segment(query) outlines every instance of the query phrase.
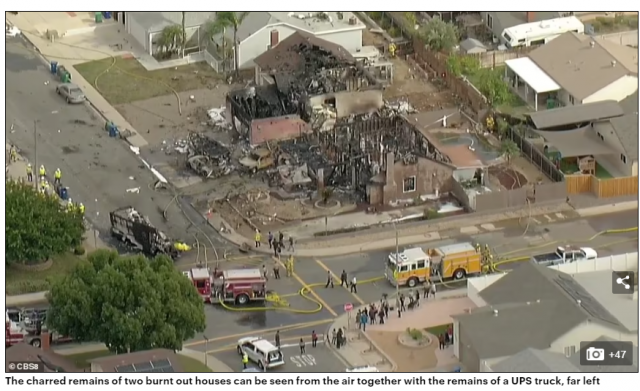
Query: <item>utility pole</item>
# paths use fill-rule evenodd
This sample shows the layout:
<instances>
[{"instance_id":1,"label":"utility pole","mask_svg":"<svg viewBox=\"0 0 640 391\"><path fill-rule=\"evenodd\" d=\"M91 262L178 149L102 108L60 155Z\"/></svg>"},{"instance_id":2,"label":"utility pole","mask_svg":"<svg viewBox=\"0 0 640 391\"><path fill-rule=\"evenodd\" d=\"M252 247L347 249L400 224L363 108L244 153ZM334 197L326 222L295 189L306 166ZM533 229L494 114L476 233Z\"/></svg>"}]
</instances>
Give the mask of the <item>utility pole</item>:
<instances>
[{"instance_id":1,"label":"utility pole","mask_svg":"<svg viewBox=\"0 0 640 391\"><path fill-rule=\"evenodd\" d=\"M203 338L205 342L204 363L207 368L208 366L208 348L209 338L205 335L203 335Z\"/></svg>"},{"instance_id":2,"label":"utility pole","mask_svg":"<svg viewBox=\"0 0 640 391\"><path fill-rule=\"evenodd\" d=\"M32 171L32 172L35 171L38 175L34 175L34 178L38 178L38 180L33 180L36 191L38 190L38 184L40 179L39 177L39 167L37 161L38 151L37 130L37 120L34 120L33 125L34 150L34 165Z\"/></svg>"},{"instance_id":3,"label":"utility pole","mask_svg":"<svg viewBox=\"0 0 640 391\"><path fill-rule=\"evenodd\" d=\"M397 226L395 221L393 221L393 225L395 233L395 244L396 252L395 256L396 260L396 274L399 275L400 262L399 251L399 240ZM396 279L396 297L399 298L399 282L397 278Z\"/></svg>"}]
</instances>

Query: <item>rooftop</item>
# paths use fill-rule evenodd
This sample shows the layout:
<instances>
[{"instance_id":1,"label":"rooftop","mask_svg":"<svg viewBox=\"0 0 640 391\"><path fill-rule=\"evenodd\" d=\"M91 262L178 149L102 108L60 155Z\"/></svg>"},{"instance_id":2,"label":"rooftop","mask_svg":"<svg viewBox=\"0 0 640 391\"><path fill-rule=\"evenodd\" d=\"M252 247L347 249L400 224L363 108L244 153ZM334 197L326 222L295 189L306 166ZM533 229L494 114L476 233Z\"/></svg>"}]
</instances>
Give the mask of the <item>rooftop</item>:
<instances>
[{"instance_id":1,"label":"rooftop","mask_svg":"<svg viewBox=\"0 0 640 391\"><path fill-rule=\"evenodd\" d=\"M5 354L7 362L12 361L41 362L45 365L45 372L64 372L73 373L82 372L76 365L65 357L48 350L44 350L25 343L21 343L12 346L6 349Z\"/></svg>"},{"instance_id":2,"label":"rooftop","mask_svg":"<svg viewBox=\"0 0 640 391\"><path fill-rule=\"evenodd\" d=\"M342 47L338 45L316 37L307 33L295 32L271 49L258 56L254 61L263 71L268 73L285 72L304 72L310 68L319 69L325 68L328 69L337 67L346 64L355 63L355 59Z\"/></svg>"},{"instance_id":3,"label":"rooftop","mask_svg":"<svg viewBox=\"0 0 640 391\"><path fill-rule=\"evenodd\" d=\"M527 263L506 275L482 291L479 296L489 305L457 317L460 322L462 332L474 342L474 348L481 359L513 355L527 348L548 349L553 341L588 320L619 331L626 331L625 327L579 284L569 275L531 262ZM522 334L523 328L529 331Z\"/></svg>"},{"instance_id":4,"label":"rooftop","mask_svg":"<svg viewBox=\"0 0 640 391\"><path fill-rule=\"evenodd\" d=\"M364 24L351 12L311 12L249 12L239 27L237 33L237 38L241 42L265 27L276 26L282 24L307 33L315 35L320 35L340 30L355 29L365 29ZM233 38L233 32L230 28L226 33L229 38ZM355 18L355 25L350 24L350 18Z\"/></svg>"},{"instance_id":5,"label":"rooftop","mask_svg":"<svg viewBox=\"0 0 640 391\"><path fill-rule=\"evenodd\" d=\"M542 130L551 128L607 119L624 115L623 109L618 102L611 100L585 104L569 106L535 112L527 113L526 116L530 118L536 128Z\"/></svg>"},{"instance_id":6,"label":"rooftop","mask_svg":"<svg viewBox=\"0 0 640 391\"><path fill-rule=\"evenodd\" d=\"M611 270L603 270L592 272L574 274L574 279L592 296L604 307L630 332L638 332L638 301L632 298L633 295L623 295L613 294L611 288Z\"/></svg>"},{"instance_id":7,"label":"rooftop","mask_svg":"<svg viewBox=\"0 0 640 391\"><path fill-rule=\"evenodd\" d=\"M488 12L493 18L493 31L498 31L502 32L504 29L527 23L527 12ZM540 21L552 19L560 17L560 12L534 12L534 22L540 22Z\"/></svg>"},{"instance_id":8,"label":"rooftop","mask_svg":"<svg viewBox=\"0 0 640 391\"><path fill-rule=\"evenodd\" d=\"M578 368L571 363L568 358L561 354L532 348L528 348L520 352L495 364L490 368L495 372L518 373L529 373L538 372L542 373L573 372L581 372Z\"/></svg>"},{"instance_id":9,"label":"rooftop","mask_svg":"<svg viewBox=\"0 0 640 391\"><path fill-rule=\"evenodd\" d=\"M182 21L182 12L127 12L127 15L131 18L135 19L136 22L147 31L152 32L158 32L167 26L176 25L181 25ZM199 26L215 19L215 12L185 12L185 24L187 27L194 26Z\"/></svg>"},{"instance_id":10,"label":"rooftop","mask_svg":"<svg viewBox=\"0 0 640 391\"><path fill-rule=\"evenodd\" d=\"M125 354L113 355L94 359L90 361L92 365L98 365L102 372L117 372L124 373L141 372L150 373L148 372L160 373L183 372L176 355L173 351L166 349L152 349L154 350L143 351Z\"/></svg>"},{"instance_id":11,"label":"rooftop","mask_svg":"<svg viewBox=\"0 0 640 391\"><path fill-rule=\"evenodd\" d=\"M529 58L559 85L579 102L624 76L631 75L638 76L638 50L624 46L618 45L607 40L570 32L561 35L550 42L529 53Z\"/></svg>"},{"instance_id":12,"label":"rooftop","mask_svg":"<svg viewBox=\"0 0 640 391\"><path fill-rule=\"evenodd\" d=\"M612 128L622 145L628 158L634 160L638 160L638 131L639 127L638 114L638 93L637 91L620 102L620 105L623 109L625 115L610 120Z\"/></svg>"}]
</instances>

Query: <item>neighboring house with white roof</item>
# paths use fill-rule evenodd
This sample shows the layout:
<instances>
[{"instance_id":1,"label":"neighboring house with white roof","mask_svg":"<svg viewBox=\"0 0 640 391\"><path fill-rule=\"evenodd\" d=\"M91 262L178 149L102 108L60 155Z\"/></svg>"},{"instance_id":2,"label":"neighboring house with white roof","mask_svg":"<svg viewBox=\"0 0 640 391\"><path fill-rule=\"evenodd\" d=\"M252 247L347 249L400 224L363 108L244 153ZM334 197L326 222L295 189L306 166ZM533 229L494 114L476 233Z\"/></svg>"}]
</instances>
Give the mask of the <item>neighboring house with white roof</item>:
<instances>
[{"instance_id":1,"label":"neighboring house with white roof","mask_svg":"<svg viewBox=\"0 0 640 391\"><path fill-rule=\"evenodd\" d=\"M153 55L155 51L155 43L165 27L177 25L181 27L182 19L182 12L126 12L124 22L126 31L132 36L137 43L143 47L146 53ZM185 12L185 23L187 35L187 47L200 47L202 41L205 37L204 30L205 26L215 18L215 12Z\"/></svg>"},{"instance_id":2,"label":"neighboring house with white roof","mask_svg":"<svg viewBox=\"0 0 640 391\"><path fill-rule=\"evenodd\" d=\"M343 47L347 52L354 53L362 49L362 33L366 26L351 12L304 12L250 12L239 27L236 35L239 43L238 57L240 69L254 67L253 60L297 31L306 33ZM223 40L221 35L213 38L214 43L207 48L207 61L217 70L221 69ZM233 29L227 29L225 33L227 42L233 42L234 34Z\"/></svg>"},{"instance_id":3,"label":"neighboring house with white roof","mask_svg":"<svg viewBox=\"0 0 640 391\"><path fill-rule=\"evenodd\" d=\"M638 90L638 49L621 46L607 40L570 32L563 34L546 44L534 50L526 57L506 61L507 74L511 76L519 94L528 102L534 102L534 108L538 111L538 101L545 97L552 97L565 106L598 102L608 100L621 101Z\"/></svg>"},{"instance_id":4,"label":"neighboring house with white roof","mask_svg":"<svg viewBox=\"0 0 640 391\"><path fill-rule=\"evenodd\" d=\"M482 371L526 349L533 349L572 356L580 350L580 342L593 341L601 337L622 341L630 341L637 345L638 341L637 312L637 301L635 312L635 324L617 314L613 314L599 301L606 299L593 296L589 289L598 296L602 292L596 292L595 288L585 288L571 275L528 261L479 292L478 305L485 304L485 306L454 317L454 354L470 372ZM602 286L611 289L611 278Z\"/></svg>"}]
</instances>

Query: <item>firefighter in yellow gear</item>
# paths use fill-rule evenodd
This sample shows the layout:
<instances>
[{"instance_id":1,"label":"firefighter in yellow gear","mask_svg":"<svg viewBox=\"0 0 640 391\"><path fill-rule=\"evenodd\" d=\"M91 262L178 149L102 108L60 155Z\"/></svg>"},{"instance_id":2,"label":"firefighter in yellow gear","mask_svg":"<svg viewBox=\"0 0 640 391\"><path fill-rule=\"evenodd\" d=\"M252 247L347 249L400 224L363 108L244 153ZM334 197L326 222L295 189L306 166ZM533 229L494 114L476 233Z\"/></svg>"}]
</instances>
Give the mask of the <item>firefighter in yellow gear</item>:
<instances>
[{"instance_id":1,"label":"firefighter in yellow gear","mask_svg":"<svg viewBox=\"0 0 640 391\"><path fill-rule=\"evenodd\" d=\"M45 180L47 179L42 179L40 183L40 191L43 193L45 193L47 190L49 186L47 181Z\"/></svg>"},{"instance_id":2,"label":"firefighter in yellow gear","mask_svg":"<svg viewBox=\"0 0 640 391\"><path fill-rule=\"evenodd\" d=\"M44 166L45 165L41 165L39 169L39 175L41 178L46 177L46 170Z\"/></svg>"},{"instance_id":3,"label":"firefighter in yellow gear","mask_svg":"<svg viewBox=\"0 0 640 391\"><path fill-rule=\"evenodd\" d=\"M78 208L81 215L84 215L85 213L85 205L84 207L83 203L79 203Z\"/></svg>"},{"instance_id":4,"label":"firefighter in yellow gear","mask_svg":"<svg viewBox=\"0 0 640 391\"><path fill-rule=\"evenodd\" d=\"M12 145L10 148L10 162L16 162L17 160L17 152L16 147Z\"/></svg>"},{"instance_id":5,"label":"firefighter in yellow gear","mask_svg":"<svg viewBox=\"0 0 640 391\"><path fill-rule=\"evenodd\" d=\"M256 229L254 238L255 240L255 248L260 247L261 241L261 235L260 231Z\"/></svg>"},{"instance_id":6,"label":"firefighter in yellow gear","mask_svg":"<svg viewBox=\"0 0 640 391\"><path fill-rule=\"evenodd\" d=\"M480 243L476 243L475 248L477 253L481 253L482 249L482 248Z\"/></svg>"},{"instance_id":7,"label":"firefighter in yellow gear","mask_svg":"<svg viewBox=\"0 0 640 391\"><path fill-rule=\"evenodd\" d=\"M294 258L291 254L285 264L286 271L287 275L287 277L291 277L293 275L294 271Z\"/></svg>"},{"instance_id":8,"label":"firefighter in yellow gear","mask_svg":"<svg viewBox=\"0 0 640 391\"><path fill-rule=\"evenodd\" d=\"M191 247L185 243L181 242L175 242L174 244L174 248L180 252L186 252L191 250Z\"/></svg>"},{"instance_id":9,"label":"firefighter in yellow gear","mask_svg":"<svg viewBox=\"0 0 640 391\"><path fill-rule=\"evenodd\" d=\"M71 198L70 198L67 203L66 208L67 206L67 211L70 212L74 210L75 206Z\"/></svg>"},{"instance_id":10,"label":"firefighter in yellow gear","mask_svg":"<svg viewBox=\"0 0 640 391\"><path fill-rule=\"evenodd\" d=\"M31 163L27 164L26 169L27 180L30 182L33 182L33 169Z\"/></svg>"},{"instance_id":11,"label":"firefighter in yellow gear","mask_svg":"<svg viewBox=\"0 0 640 391\"><path fill-rule=\"evenodd\" d=\"M396 56L397 47L396 46L394 43L391 43L388 48L390 56L393 58Z\"/></svg>"},{"instance_id":12,"label":"firefighter in yellow gear","mask_svg":"<svg viewBox=\"0 0 640 391\"><path fill-rule=\"evenodd\" d=\"M61 171L58 167L54 173L54 184L60 184L61 180Z\"/></svg>"},{"instance_id":13,"label":"firefighter in yellow gear","mask_svg":"<svg viewBox=\"0 0 640 391\"><path fill-rule=\"evenodd\" d=\"M247 366L249 362L249 360L248 356L246 352L243 352L242 357L242 359L243 369L247 369Z\"/></svg>"}]
</instances>

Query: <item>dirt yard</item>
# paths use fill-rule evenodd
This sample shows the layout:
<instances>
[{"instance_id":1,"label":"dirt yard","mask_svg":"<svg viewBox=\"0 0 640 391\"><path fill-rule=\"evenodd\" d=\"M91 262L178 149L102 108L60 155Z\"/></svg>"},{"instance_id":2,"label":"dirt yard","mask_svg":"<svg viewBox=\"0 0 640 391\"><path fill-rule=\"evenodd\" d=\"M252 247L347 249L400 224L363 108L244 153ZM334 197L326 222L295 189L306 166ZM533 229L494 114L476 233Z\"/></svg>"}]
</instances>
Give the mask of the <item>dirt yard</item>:
<instances>
[{"instance_id":1,"label":"dirt yard","mask_svg":"<svg viewBox=\"0 0 640 391\"><path fill-rule=\"evenodd\" d=\"M516 189L525 186L528 182L525 176L523 175L515 169L504 165L490 167L488 171L490 178L495 185L499 185L504 188L508 190Z\"/></svg>"},{"instance_id":2,"label":"dirt yard","mask_svg":"<svg viewBox=\"0 0 640 391\"><path fill-rule=\"evenodd\" d=\"M179 111L178 99L174 94L164 95L140 101L117 105L115 107L123 116L147 141L152 146L161 145L163 141L169 142L185 136L191 131L201 131L212 127L206 123L209 119L207 115L208 109L221 107L225 101L225 97L231 87L224 83L212 83L204 88L179 93L182 110L182 115Z\"/></svg>"},{"instance_id":3,"label":"dirt yard","mask_svg":"<svg viewBox=\"0 0 640 391\"><path fill-rule=\"evenodd\" d=\"M419 111L424 111L437 110L455 105L455 101L453 95L448 91L440 91L431 83L427 81L421 70L416 66L397 58L391 60L394 65L394 79L392 85L385 89L384 94L384 99L391 100L401 98L407 98L412 106Z\"/></svg>"},{"instance_id":4,"label":"dirt yard","mask_svg":"<svg viewBox=\"0 0 640 391\"><path fill-rule=\"evenodd\" d=\"M386 41L384 38L382 34L372 33L374 32L369 31L369 29L365 29L363 32L362 38L363 42L363 46L374 46L378 47L387 45Z\"/></svg>"}]
</instances>

